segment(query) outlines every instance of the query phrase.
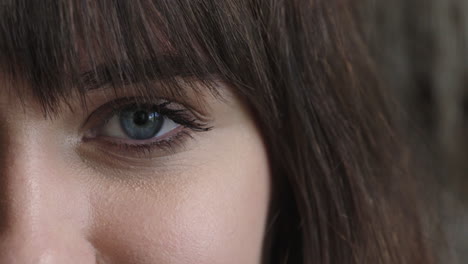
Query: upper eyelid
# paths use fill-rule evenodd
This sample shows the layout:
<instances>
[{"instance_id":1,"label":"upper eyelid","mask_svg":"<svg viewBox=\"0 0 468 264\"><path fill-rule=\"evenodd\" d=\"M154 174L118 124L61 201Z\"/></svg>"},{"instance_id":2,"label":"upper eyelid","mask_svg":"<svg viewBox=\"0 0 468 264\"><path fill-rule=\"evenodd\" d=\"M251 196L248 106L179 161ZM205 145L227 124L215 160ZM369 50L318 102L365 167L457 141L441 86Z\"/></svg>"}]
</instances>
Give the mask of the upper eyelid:
<instances>
[{"instance_id":1,"label":"upper eyelid","mask_svg":"<svg viewBox=\"0 0 468 264\"><path fill-rule=\"evenodd\" d=\"M218 91L206 94L204 90L212 88L204 88L205 84L197 81L192 81L186 82L183 80L173 86L165 84L164 82L158 82L149 84L146 86L142 84L118 85L105 85L97 89L90 90L84 94L85 100L93 99L96 97L103 97L105 101L125 99L134 99L141 102L151 102L164 100L181 105L192 111L199 117L206 117L209 115L209 111L207 101L210 98L221 101L225 101L223 88L218 88ZM145 90L145 87L150 87L149 89ZM220 86L212 84L211 86ZM178 87L177 91L174 90Z\"/></svg>"},{"instance_id":2,"label":"upper eyelid","mask_svg":"<svg viewBox=\"0 0 468 264\"><path fill-rule=\"evenodd\" d=\"M116 99L99 106L99 107L91 112L81 126L82 130L86 128L86 126L94 116L98 114L106 115L106 117L102 119L109 120L112 115L116 114L124 107L133 104L135 104L136 100L135 98L127 98L126 97L122 98ZM154 100L151 104L157 104ZM146 104L150 104L149 100ZM161 99L159 100L163 100L165 99ZM163 101L166 102L168 101Z\"/></svg>"},{"instance_id":3,"label":"upper eyelid","mask_svg":"<svg viewBox=\"0 0 468 264\"><path fill-rule=\"evenodd\" d=\"M140 105L154 105L162 108L158 110L162 114L170 118L175 118L175 116L169 116L168 111L183 111L183 114L187 116L181 118L184 123L180 123L179 120L173 120L178 124L202 131L207 131L212 129L212 126L207 126L212 120L181 104L164 99L159 99L158 102L152 100L140 99ZM105 125L115 114L119 113L119 111L128 106L135 105L137 100L137 96L132 98L122 98L111 101L100 106L90 114L81 127L81 131L85 133L89 132L89 130L96 130ZM167 109L170 104L178 107L171 110ZM192 121L184 120L191 117Z\"/></svg>"},{"instance_id":4,"label":"upper eyelid","mask_svg":"<svg viewBox=\"0 0 468 264\"><path fill-rule=\"evenodd\" d=\"M140 84L127 85L116 89L110 85L106 85L98 89L87 92L84 96L85 103L73 106L84 110L86 120L81 124L80 129L81 133L85 131L92 116L101 108L105 108L114 105L113 109L122 105L119 101L130 102L130 101L137 102L144 104L149 104L160 103L164 101L168 101L184 109L194 117L203 123L211 123L213 120L212 102L223 101L226 88L224 83L214 83L218 88L221 93L219 97L215 97L210 94L206 94L204 91L210 88L205 88L203 83L196 81L189 81L186 85L184 79L178 84L182 94L179 96L171 94L169 90L165 90L165 83L154 83L149 85L149 89L154 89L153 93L148 89L147 93L141 90Z\"/></svg>"}]
</instances>

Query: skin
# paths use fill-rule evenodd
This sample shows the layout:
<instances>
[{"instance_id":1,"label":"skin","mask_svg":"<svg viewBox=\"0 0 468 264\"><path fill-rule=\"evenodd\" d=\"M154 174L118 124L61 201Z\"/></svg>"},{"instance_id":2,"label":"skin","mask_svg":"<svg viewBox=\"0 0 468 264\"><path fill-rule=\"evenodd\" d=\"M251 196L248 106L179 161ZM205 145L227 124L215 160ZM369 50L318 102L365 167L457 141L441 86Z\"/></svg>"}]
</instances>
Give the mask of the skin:
<instances>
[{"instance_id":1,"label":"skin","mask_svg":"<svg viewBox=\"0 0 468 264\"><path fill-rule=\"evenodd\" d=\"M83 142L83 124L94 109L108 102L112 93L105 90L88 94L88 111L71 101L74 111L64 108L53 118L45 118L40 107L33 97L25 94L22 103L14 93L0 92L0 148L1 176L0 263L39 263L43 264L66 263L142 263L201 263L260 263L267 211L270 194L270 175L265 148L258 129L246 108L225 85L219 84L224 101L208 95L197 102L204 107L213 129L207 132L195 132L181 144L169 151L153 150L150 155L118 153L96 141ZM20 83L10 83L0 76L0 85L17 87Z\"/></svg>"}]
</instances>

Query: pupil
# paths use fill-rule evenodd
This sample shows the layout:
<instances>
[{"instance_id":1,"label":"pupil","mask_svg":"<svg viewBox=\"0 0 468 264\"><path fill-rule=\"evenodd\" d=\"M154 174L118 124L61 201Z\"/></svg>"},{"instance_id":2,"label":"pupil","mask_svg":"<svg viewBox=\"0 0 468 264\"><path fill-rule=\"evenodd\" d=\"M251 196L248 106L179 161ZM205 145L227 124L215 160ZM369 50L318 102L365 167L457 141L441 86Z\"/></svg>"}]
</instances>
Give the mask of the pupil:
<instances>
[{"instance_id":1,"label":"pupil","mask_svg":"<svg viewBox=\"0 0 468 264\"><path fill-rule=\"evenodd\" d=\"M120 114L120 126L125 134L131 139L140 140L149 139L155 136L160 131L163 126L164 122L164 116L153 110L145 108L137 108L133 106L123 110Z\"/></svg>"},{"instance_id":2,"label":"pupil","mask_svg":"<svg viewBox=\"0 0 468 264\"><path fill-rule=\"evenodd\" d=\"M133 120L134 123L139 126L145 125L148 121L149 120L149 116L147 112L145 111L138 111L134 113Z\"/></svg>"}]
</instances>

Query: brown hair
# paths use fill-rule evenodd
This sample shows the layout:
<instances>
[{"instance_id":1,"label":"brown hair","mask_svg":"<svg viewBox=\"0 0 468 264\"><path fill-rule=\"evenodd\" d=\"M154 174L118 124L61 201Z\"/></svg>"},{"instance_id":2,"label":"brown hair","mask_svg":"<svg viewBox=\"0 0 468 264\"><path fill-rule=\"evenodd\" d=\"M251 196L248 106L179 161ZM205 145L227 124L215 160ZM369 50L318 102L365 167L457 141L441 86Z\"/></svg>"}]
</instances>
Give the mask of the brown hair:
<instances>
[{"instance_id":1,"label":"brown hair","mask_svg":"<svg viewBox=\"0 0 468 264\"><path fill-rule=\"evenodd\" d=\"M335 0L105 0L44 0L40 1L13 0L0 3L0 62L2 70L14 78L24 79L31 83L32 92L42 104L47 115L57 112L60 104L76 93L83 97L90 86L109 83L116 87L138 82L145 84L141 92L148 96L155 96L156 91L150 81L157 78L171 92L184 96L177 78L202 80L210 90L216 91L210 80L219 79L226 81L251 108L268 148L273 182L273 194L264 252L264 263L312 263L321 264L344 263L432 263L422 230L418 206L412 193L407 173L402 164L401 150L364 46L356 29L349 4L357 1Z\"/></svg>"}]
</instances>

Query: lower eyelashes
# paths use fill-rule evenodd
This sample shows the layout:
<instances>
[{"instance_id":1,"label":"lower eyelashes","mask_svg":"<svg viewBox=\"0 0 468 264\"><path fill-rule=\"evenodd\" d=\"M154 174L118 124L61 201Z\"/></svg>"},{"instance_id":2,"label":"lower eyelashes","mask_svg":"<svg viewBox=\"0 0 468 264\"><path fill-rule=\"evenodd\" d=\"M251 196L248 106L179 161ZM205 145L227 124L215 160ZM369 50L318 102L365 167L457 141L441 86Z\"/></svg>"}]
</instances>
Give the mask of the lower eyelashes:
<instances>
[{"instance_id":1,"label":"lower eyelashes","mask_svg":"<svg viewBox=\"0 0 468 264\"><path fill-rule=\"evenodd\" d=\"M181 127L176 129L163 139L140 141L127 141L129 140L122 141L114 138L102 137L94 139L85 139L86 143L91 143L99 150L108 154L110 154L109 157L128 158L140 158L145 159L164 156L171 154L177 153L188 141L193 139L192 132L186 130Z\"/></svg>"}]
</instances>

